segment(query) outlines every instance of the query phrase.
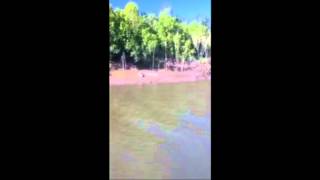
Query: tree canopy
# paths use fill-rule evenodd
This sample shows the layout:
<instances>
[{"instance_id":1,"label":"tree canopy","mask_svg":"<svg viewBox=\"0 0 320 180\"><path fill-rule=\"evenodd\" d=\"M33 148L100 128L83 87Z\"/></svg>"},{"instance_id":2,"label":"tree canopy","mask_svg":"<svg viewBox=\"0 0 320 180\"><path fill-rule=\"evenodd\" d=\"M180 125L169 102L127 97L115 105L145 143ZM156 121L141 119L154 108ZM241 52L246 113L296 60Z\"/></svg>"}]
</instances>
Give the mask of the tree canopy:
<instances>
[{"instance_id":1,"label":"tree canopy","mask_svg":"<svg viewBox=\"0 0 320 180\"><path fill-rule=\"evenodd\" d=\"M120 58L119 57L124 53L127 59L135 63L142 63L147 64L154 69L155 61L163 60L167 61L168 58L172 59L179 62L183 62L191 60L196 60L201 58L210 56L211 42L211 35L210 30L206 23L194 21L190 23L185 23L176 17L171 15L170 9L166 8L161 11L157 17L155 14L147 14L139 12L139 6L130 0L123 9L113 9L109 4L109 10L110 60L114 62L119 62Z\"/></svg>"}]
</instances>

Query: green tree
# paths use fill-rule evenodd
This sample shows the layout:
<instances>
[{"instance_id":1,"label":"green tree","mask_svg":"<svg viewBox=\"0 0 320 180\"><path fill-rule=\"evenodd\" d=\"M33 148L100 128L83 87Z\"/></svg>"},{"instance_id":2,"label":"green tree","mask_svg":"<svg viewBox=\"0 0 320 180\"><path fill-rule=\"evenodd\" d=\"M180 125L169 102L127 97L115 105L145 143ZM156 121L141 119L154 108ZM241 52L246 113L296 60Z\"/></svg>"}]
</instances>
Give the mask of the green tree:
<instances>
[{"instance_id":1,"label":"green tree","mask_svg":"<svg viewBox=\"0 0 320 180\"><path fill-rule=\"evenodd\" d=\"M177 32L176 33L173 38L175 49L175 59L178 60L180 59L180 54L181 56L180 52L182 47L181 46L182 37L181 33Z\"/></svg>"},{"instance_id":2,"label":"green tree","mask_svg":"<svg viewBox=\"0 0 320 180\"><path fill-rule=\"evenodd\" d=\"M110 59L112 59L112 54L116 54L119 49L119 47L117 47L117 42L116 42L118 37L119 37L116 32L117 32L116 30L118 23L116 15L111 6L110 4L109 7L109 36L110 52Z\"/></svg>"},{"instance_id":3,"label":"green tree","mask_svg":"<svg viewBox=\"0 0 320 180\"><path fill-rule=\"evenodd\" d=\"M121 31L124 33L124 46L126 51L130 53L130 56L134 58L135 62L137 62L140 54L141 54L141 46L140 25L140 20L138 7L136 3L132 2L128 2L122 12L124 19Z\"/></svg>"},{"instance_id":4,"label":"green tree","mask_svg":"<svg viewBox=\"0 0 320 180\"><path fill-rule=\"evenodd\" d=\"M121 54L124 50L124 43L126 39L125 33L126 29L125 25L126 25L124 18L122 14L122 10L120 9L116 9L114 10L110 5L109 8L109 30L110 54L110 58L114 57L112 56Z\"/></svg>"},{"instance_id":5,"label":"green tree","mask_svg":"<svg viewBox=\"0 0 320 180\"><path fill-rule=\"evenodd\" d=\"M152 69L154 69L154 57L156 49L157 46L159 41L158 38L156 30L153 28L156 22L156 18L154 16L150 15L148 16L144 16L143 22L143 26L141 28L141 32L143 48L144 54L147 60L147 56L152 54Z\"/></svg>"},{"instance_id":6,"label":"green tree","mask_svg":"<svg viewBox=\"0 0 320 180\"><path fill-rule=\"evenodd\" d=\"M208 35L208 29L204 24L197 22L193 21L188 27L188 32L191 36L192 38L192 42L197 51L197 56L199 59L201 51L200 47L206 44L205 41Z\"/></svg>"},{"instance_id":7,"label":"green tree","mask_svg":"<svg viewBox=\"0 0 320 180\"><path fill-rule=\"evenodd\" d=\"M134 64L144 60L154 70L155 60L164 57L164 62L167 62L169 56L184 64L185 62L194 58L194 57L199 58L202 56L208 57L210 55L211 41L211 35L206 21L194 21L189 24L182 22L177 18L171 15L169 8L166 8L161 11L158 16L151 14L146 14L140 15L138 5L132 1L127 3L124 9L113 9L111 5L109 5L109 13L110 57L110 61L118 61L120 56L125 53L129 60L134 59ZM112 57L118 57L115 59Z\"/></svg>"},{"instance_id":8,"label":"green tree","mask_svg":"<svg viewBox=\"0 0 320 180\"><path fill-rule=\"evenodd\" d=\"M159 16L159 20L157 25L157 29L161 42L164 47L165 55L165 62L167 62L167 59L168 49L170 49L169 45L174 43L172 41L174 34L175 20L170 14L170 8L166 8L160 12Z\"/></svg>"}]
</instances>

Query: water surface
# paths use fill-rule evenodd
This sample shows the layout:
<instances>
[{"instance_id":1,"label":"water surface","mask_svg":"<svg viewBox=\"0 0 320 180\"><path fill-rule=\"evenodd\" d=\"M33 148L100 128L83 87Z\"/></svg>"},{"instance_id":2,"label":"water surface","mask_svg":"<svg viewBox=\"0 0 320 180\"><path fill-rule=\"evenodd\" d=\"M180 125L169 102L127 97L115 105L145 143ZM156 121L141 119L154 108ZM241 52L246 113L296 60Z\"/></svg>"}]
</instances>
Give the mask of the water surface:
<instances>
[{"instance_id":1,"label":"water surface","mask_svg":"<svg viewBox=\"0 0 320 180\"><path fill-rule=\"evenodd\" d=\"M190 178L197 179L209 179L211 174L210 170L211 148L210 140L211 132L210 125L211 121L210 102L210 81L176 84L169 84L138 86L116 86L110 87L110 173L111 179L186 179Z\"/></svg>"}]
</instances>

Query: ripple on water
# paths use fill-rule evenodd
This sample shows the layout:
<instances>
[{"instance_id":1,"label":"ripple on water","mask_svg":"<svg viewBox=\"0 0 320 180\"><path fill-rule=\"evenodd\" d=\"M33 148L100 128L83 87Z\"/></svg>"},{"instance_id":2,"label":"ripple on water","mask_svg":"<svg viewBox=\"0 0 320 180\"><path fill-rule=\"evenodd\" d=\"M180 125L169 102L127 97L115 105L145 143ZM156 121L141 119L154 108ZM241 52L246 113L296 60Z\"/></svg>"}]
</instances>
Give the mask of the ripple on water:
<instances>
[{"instance_id":1,"label":"ripple on water","mask_svg":"<svg viewBox=\"0 0 320 180\"><path fill-rule=\"evenodd\" d=\"M171 178L210 178L210 165L211 153L210 130L210 116L204 117L198 117L194 115L189 111L182 115L180 121L179 126L171 131L163 128L157 123L144 123L142 120L138 121L137 125L144 130L149 133L159 138L164 139L164 143L159 145L159 150L164 151L167 155L171 163L170 162L171 167L169 169ZM197 133L194 129L196 128L206 133L201 134ZM190 124L191 126L186 125Z\"/></svg>"},{"instance_id":2,"label":"ripple on water","mask_svg":"<svg viewBox=\"0 0 320 180\"><path fill-rule=\"evenodd\" d=\"M149 178L187 179L185 178L202 179L210 177L210 147L210 136L211 132L210 125L210 114L205 115L206 112L210 112L209 107L210 103L208 102L210 90L209 83L191 83L172 85L147 86L138 88L133 86L127 87L116 87L111 89L110 96L110 136L111 178L123 178L131 179L136 178L141 179Z\"/></svg>"}]
</instances>

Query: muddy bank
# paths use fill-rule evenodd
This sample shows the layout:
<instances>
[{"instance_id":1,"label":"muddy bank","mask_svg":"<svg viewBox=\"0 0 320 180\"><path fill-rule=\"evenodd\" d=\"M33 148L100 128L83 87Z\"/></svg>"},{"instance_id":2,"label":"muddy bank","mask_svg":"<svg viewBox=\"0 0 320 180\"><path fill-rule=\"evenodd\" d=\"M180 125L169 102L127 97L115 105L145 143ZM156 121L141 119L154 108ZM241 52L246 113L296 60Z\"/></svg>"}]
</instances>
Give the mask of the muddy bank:
<instances>
[{"instance_id":1,"label":"muddy bank","mask_svg":"<svg viewBox=\"0 0 320 180\"><path fill-rule=\"evenodd\" d=\"M173 83L190 82L206 80L210 80L211 78L210 74L206 71L200 70L202 71L191 70L182 72L180 71L160 70L158 71L130 69L132 70L114 70L110 71L109 82L110 85L137 85L150 84Z\"/></svg>"}]
</instances>

